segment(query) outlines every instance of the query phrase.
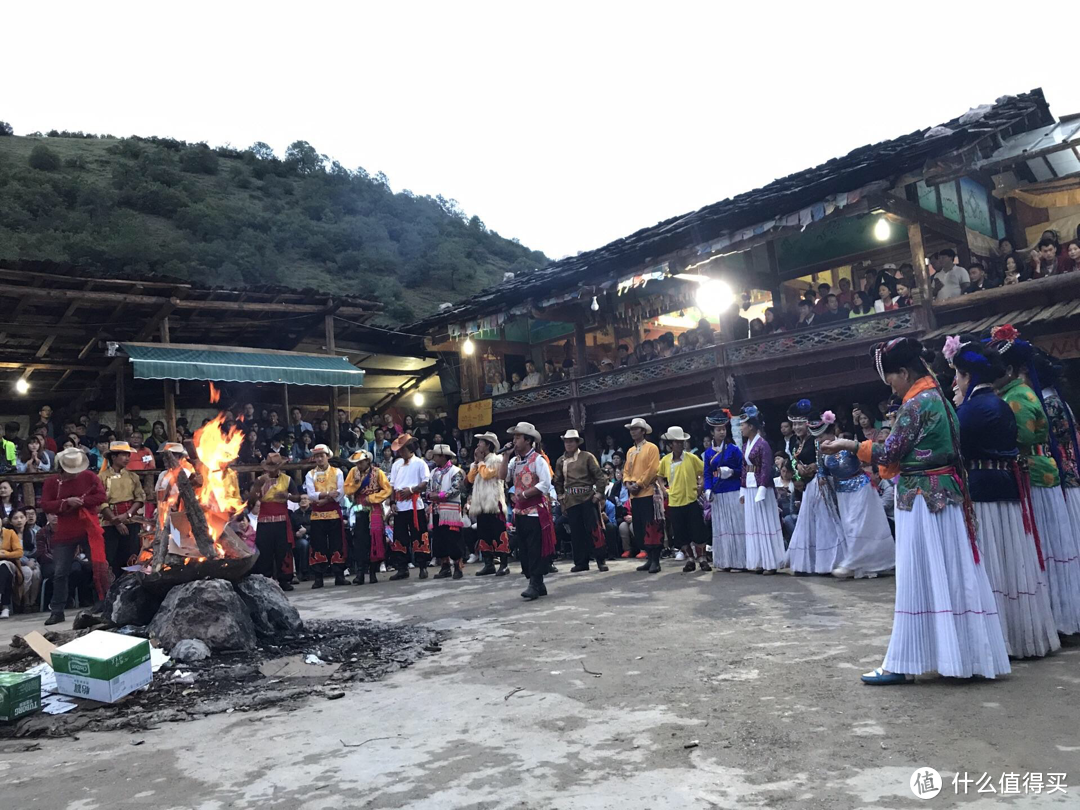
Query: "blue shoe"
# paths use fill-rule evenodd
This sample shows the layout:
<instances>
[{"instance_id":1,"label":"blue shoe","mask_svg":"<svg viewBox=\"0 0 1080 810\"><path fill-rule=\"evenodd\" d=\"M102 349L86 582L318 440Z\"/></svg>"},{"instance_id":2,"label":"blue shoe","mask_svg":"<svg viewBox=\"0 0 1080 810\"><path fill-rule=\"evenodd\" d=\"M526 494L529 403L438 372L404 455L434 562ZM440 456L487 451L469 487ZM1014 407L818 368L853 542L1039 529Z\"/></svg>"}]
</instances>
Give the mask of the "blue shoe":
<instances>
[{"instance_id":1,"label":"blue shoe","mask_svg":"<svg viewBox=\"0 0 1080 810\"><path fill-rule=\"evenodd\" d=\"M862 682L868 685L897 685L914 683L914 677L905 674L888 672L879 667L872 671L861 676Z\"/></svg>"}]
</instances>

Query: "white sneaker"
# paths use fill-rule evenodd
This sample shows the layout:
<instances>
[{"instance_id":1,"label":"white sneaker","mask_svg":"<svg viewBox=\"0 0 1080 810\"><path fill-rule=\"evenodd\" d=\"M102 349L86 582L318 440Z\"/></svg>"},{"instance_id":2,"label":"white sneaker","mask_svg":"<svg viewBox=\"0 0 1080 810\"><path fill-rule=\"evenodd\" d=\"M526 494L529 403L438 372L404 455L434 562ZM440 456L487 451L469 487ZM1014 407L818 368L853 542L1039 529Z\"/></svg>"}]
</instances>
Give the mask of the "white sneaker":
<instances>
[{"instance_id":1,"label":"white sneaker","mask_svg":"<svg viewBox=\"0 0 1080 810\"><path fill-rule=\"evenodd\" d=\"M379 572L382 573L386 573L387 569L385 563L381 563L380 566Z\"/></svg>"},{"instance_id":2,"label":"white sneaker","mask_svg":"<svg viewBox=\"0 0 1080 810\"><path fill-rule=\"evenodd\" d=\"M6 607L2 608L4 609L0 609L0 619L8 619L10 615L10 610Z\"/></svg>"},{"instance_id":3,"label":"white sneaker","mask_svg":"<svg viewBox=\"0 0 1080 810\"><path fill-rule=\"evenodd\" d=\"M677 562L680 561L685 561L686 558L683 552L681 550L676 553L674 560Z\"/></svg>"},{"instance_id":4,"label":"white sneaker","mask_svg":"<svg viewBox=\"0 0 1080 810\"><path fill-rule=\"evenodd\" d=\"M466 562L471 564L479 562L479 557L474 553L468 557Z\"/></svg>"},{"instance_id":5,"label":"white sneaker","mask_svg":"<svg viewBox=\"0 0 1080 810\"><path fill-rule=\"evenodd\" d=\"M415 567L416 566L412 563L408 563L408 568L410 569L414 569Z\"/></svg>"}]
</instances>

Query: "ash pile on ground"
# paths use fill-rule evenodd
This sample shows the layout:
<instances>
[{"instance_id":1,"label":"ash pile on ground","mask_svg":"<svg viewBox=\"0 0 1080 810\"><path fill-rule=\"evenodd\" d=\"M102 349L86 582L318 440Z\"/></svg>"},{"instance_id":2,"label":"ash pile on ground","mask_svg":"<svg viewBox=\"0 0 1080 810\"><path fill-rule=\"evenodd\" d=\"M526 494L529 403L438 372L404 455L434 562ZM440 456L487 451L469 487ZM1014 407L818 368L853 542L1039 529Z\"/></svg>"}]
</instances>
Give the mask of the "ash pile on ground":
<instances>
[{"instance_id":1,"label":"ash pile on ground","mask_svg":"<svg viewBox=\"0 0 1080 810\"><path fill-rule=\"evenodd\" d=\"M260 641L257 650L219 653L206 660L192 664L169 661L155 673L151 685L111 704L65 697L79 708L61 715L33 714L10 726L0 725L0 737L64 737L87 731L151 729L163 723L192 720L214 714L251 711L311 697L333 700L344 696L344 689L349 683L374 681L411 665L426 653L438 653L444 635L424 627L392 625L370 621L306 621L304 631ZM31 668L41 661L34 656L8 668L17 671ZM315 655L322 664L307 664L304 659ZM263 674L280 669L280 676Z\"/></svg>"}]
</instances>

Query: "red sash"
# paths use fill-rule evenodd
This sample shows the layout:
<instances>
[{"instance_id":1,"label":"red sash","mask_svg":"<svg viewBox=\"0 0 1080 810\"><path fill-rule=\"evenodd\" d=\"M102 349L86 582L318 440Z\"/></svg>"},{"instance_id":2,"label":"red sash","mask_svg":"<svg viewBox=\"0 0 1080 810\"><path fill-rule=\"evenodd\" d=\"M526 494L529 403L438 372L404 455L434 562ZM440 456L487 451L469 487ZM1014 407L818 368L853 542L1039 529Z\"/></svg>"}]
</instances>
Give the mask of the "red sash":
<instances>
[{"instance_id":1,"label":"red sash","mask_svg":"<svg viewBox=\"0 0 1080 810\"><path fill-rule=\"evenodd\" d=\"M536 507L542 534L541 557L548 557L554 555L556 547L556 535L550 506L545 496L539 493L528 499L518 498L515 505L516 509L524 510ZM520 517L530 517L525 514Z\"/></svg>"}]
</instances>

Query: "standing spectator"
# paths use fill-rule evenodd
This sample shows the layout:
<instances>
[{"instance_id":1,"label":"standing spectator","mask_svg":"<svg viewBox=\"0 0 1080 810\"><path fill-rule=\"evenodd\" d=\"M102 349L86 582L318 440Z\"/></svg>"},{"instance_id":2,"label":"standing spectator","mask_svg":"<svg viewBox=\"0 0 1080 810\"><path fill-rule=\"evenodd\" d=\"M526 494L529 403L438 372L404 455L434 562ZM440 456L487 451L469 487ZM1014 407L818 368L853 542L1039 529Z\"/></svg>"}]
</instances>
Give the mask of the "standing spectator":
<instances>
[{"instance_id":1,"label":"standing spectator","mask_svg":"<svg viewBox=\"0 0 1080 810\"><path fill-rule=\"evenodd\" d=\"M391 472L394 461L393 451L390 445L386 445L383 449L380 462L378 466L387 476Z\"/></svg>"},{"instance_id":2,"label":"standing spectator","mask_svg":"<svg viewBox=\"0 0 1080 810\"><path fill-rule=\"evenodd\" d=\"M143 434L137 430L132 432L129 442L131 448L131 457L127 464L127 469L136 472L156 469L154 454L143 443Z\"/></svg>"},{"instance_id":3,"label":"standing spectator","mask_svg":"<svg viewBox=\"0 0 1080 810\"><path fill-rule=\"evenodd\" d=\"M96 441L101 429L101 427L98 410L90 409L85 416L86 435L92 442Z\"/></svg>"},{"instance_id":4,"label":"standing spectator","mask_svg":"<svg viewBox=\"0 0 1080 810\"><path fill-rule=\"evenodd\" d=\"M89 464L91 471L96 473L101 471L104 465L107 452L112 439L112 434L107 432L101 432L98 437L95 446L88 451Z\"/></svg>"},{"instance_id":5,"label":"standing spectator","mask_svg":"<svg viewBox=\"0 0 1080 810\"><path fill-rule=\"evenodd\" d=\"M546 360L544 364L544 374L546 383L560 382L566 379L565 373L551 360Z\"/></svg>"},{"instance_id":6,"label":"standing spectator","mask_svg":"<svg viewBox=\"0 0 1080 810\"><path fill-rule=\"evenodd\" d=\"M150 433L152 425L145 417L141 415L141 410L139 405L132 405L130 409L130 417L132 428L142 433L144 436Z\"/></svg>"},{"instance_id":7,"label":"standing spectator","mask_svg":"<svg viewBox=\"0 0 1080 810\"><path fill-rule=\"evenodd\" d=\"M53 408L49 405L44 405L39 409L38 416L38 422L45 425L46 431L46 436L51 439L55 439L59 432L53 420Z\"/></svg>"},{"instance_id":8,"label":"standing spectator","mask_svg":"<svg viewBox=\"0 0 1080 810\"><path fill-rule=\"evenodd\" d=\"M970 284L966 290L964 290L964 294L970 294L990 289L996 285L991 284L987 276L983 265L979 263L972 263L968 270L970 280Z\"/></svg>"},{"instance_id":9,"label":"standing spectator","mask_svg":"<svg viewBox=\"0 0 1080 810\"><path fill-rule=\"evenodd\" d=\"M40 422L33 426L31 433L41 436L43 440L43 447L54 454L58 451L58 447L54 438L48 436L48 424Z\"/></svg>"},{"instance_id":10,"label":"standing spectator","mask_svg":"<svg viewBox=\"0 0 1080 810\"><path fill-rule=\"evenodd\" d=\"M1047 231L1037 244L1036 249L1032 251L1032 278L1042 278L1066 272L1067 258L1061 250L1057 240L1056 235L1053 231Z\"/></svg>"},{"instance_id":11,"label":"standing spectator","mask_svg":"<svg viewBox=\"0 0 1080 810\"><path fill-rule=\"evenodd\" d=\"M815 315L813 307L809 301L804 298L798 302L798 319L795 329L808 328L814 325Z\"/></svg>"},{"instance_id":12,"label":"standing spectator","mask_svg":"<svg viewBox=\"0 0 1080 810\"><path fill-rule=\"evenodd\" d=\"M18 473L41 473L50 472L52 468L53 455L43 448L41 437L35 435L28 439L25 446L20 452L16 462L16 468Z\"/></svg>"},{"instance_id":13,"label":"standing spectator","mask_svg":"<svg viewBox=\"0 0 1080 810\"><path fill-rule=\"evenodd\" d=\"M615 437L610 434L606 434L604 438L604 449L600 456L600 461L601 465L611 464L613 459L614 455L620 451L616 446Z\"/></svg>"},{"instance_id":14,"label":"standing spectator","mask_svg":"<svg viewBox=\"0 0 1080 810\"><path fill-rule=\"evenodd\" d=\"M911 288L906 278L897 278L896 285L897 294L893 302L897 309L910 307L914 304L911 295Z\"/></svg>"},{"instance_id":15,"label":"standing spectator","mask_svg":"<svg viewBox=\"0 0 1080 810\"><path fill-rule=\"evenodd\" d=\"M338 434L339 438L344 437L347 431L351 429L348 413L344 409L338 408L336 414L338 426Z\"/></svg>"},{"instance_id":16,"label":"standing spectator","mask_svg":"<svg viewBox=\"0 0 1080 810\"><path fill-rule=\"evenodd\" d=\"M696 329L698 336L698 343L700 347L710 346L715 344L715 333L708 319L704 317L699 319Z\"/></svg>"},{"instance_id":17,"label":"standing spectator","mask_svg":"<svg viewBox=\"0 0 1080 810\"><path fill-rule=\"evenodd\" d=\"M822 283L818 285L818 293L817 298L814 304L814 315L823 315L827 309L827 298L831 291L831 285L827 283Z\"/></svg>"},{"instance_id":18,"label":"standing spectator","mask_svg":"<svg viewBox=\"0 0 1080 810\"><path fill-rule=\"evenodd\" d=\"M305 431L314 433L314 429L310 423L303 420L302 411L299 407L293 407L290 411L290 431L293 435L296 442L300 442Z\"/></svg>"},{"instance_id":19,"label":"standing spectator","mask_svg":"<svg viewBox=\"0 0 1080 810\"><path fill-rule=\"evenodd\" d=\"M794 432L792 422L789 420L785 419L780 422L779 426L781 437L781 445L779 449L790 456L794 455L800 441Z\"/></svg>"},{"instance_id":20,"label":"standing spectator","mask_svg":"<svg viewBox=\"0 0 1080 810\"><path fill-rule=\"evenodd\" d=\"M283 442L283 435L287 429L280 423L280 416L277 410L270 410L268 416L269 422L263 429L263 434L262 436L264 443L268 444L276 438L281 438ZM347 422L344 428L339 429L339 436L343 437L345 432L348 428Z\"/></svg>"},{"instance_id":21,"label":"standing spectator","mask_svg":"<svg viewBox=\"0 0 1080 810\"><path fill-rule=\"evenodd\" d=\"M9 618L14 602L14 598L21 587L23 576L20 562L23 556L23 551L20 539L16 531L6 526L0 528L0 620Z\"/></svg>"},{"instance_id":22,"label":"standing spectator","mask_svg":"<svg viewBox=\"0 0 1080 810\"><path fill-rule=\"evenodd\" d=\"M41 586L41 572L39 564L35 558L36 548L34 533L30 530L25 509L19 509L12 514L9 520L10 528L18 535L22 549L22 557L15 562L21 568L21 584L14 603L24 612L35 612Z\"/></svg>"},{"instance_id":23,"label":"standing spectator","mask_svg":"<svg viewBox=\"0 0 1080 810\"><path fill-rule=\"evenodd\" d=\"M520 384L520 390L524 390L537 387L543 384L543 379L536 369L535 363L531 360L527 360L525 366L526 373Z\"/></svg>"},{"instance_id":24,"label":"standing spectator","mask_svg":"<svg viewBox=\"0 0 1080 810\"><path fill-rule=\"evenodd\" d=\"M380 427L374 431L374 438L367 448L374 459L381 459L383 449L390 446L390 441L386 440L384 430ZM421 441L427 441L426 435Z\"/></svg>"},{"instance_id":25,"label":"standing spectator","mask_svg":"<svg viewBox=\"0 0 1080 810\"><path fill-rule=\"evenodd\" d=\"M247 430L238 454L238 459L241 464L247 465L260 464L264 457L264 453L262 444L257 427L254 426Z\"/></svg>"},{"instance_id":26,"label":"standing spectator","mask_svg":"<svg viewBox=\"0 0 1080 810\"><path fill-rule=\"evenodd\" d=\"M629 345L622 343L618 347L618 363L619 367L625 367L632 366L637 364L637 359L634 353L630 351Z\"/></svg>"},{"instance_id":27,"label":"standing spectator","mask_svg":"<svg viewBox=\"0 0 1080 810\"><path fill-rule=\"evenodd\" d=\"M300 494L298 508L288 513L292 524L295 541L295 549L294 556L296 563L297 574L300 581L307 581L309 577L309 538L311 523L311 501L307 492Z\"/></svg>"},{"instance_id":28,"label":"standing spectator","mask_svg":"<svg viewBox=\"0 0 1080 810\"><path fill-rule=\"evenodd\" d=\"M9 472L16 468L19 456L19 452L20 448L12 436L11 426L15 426L14 436L17 436L18 430L18 423L9 423L5 425L4 434L0 441L2 445L2 453L0 453L0 472Z\"/></svg>"},{"instance_id":29,"label":"standing spectator","mask_svg":"<svg viewBox=\"0 0 1080 810\"><path fill-rule=\"evenodd\" d=\"M1064 272L1074 272L1080 269L1080 239L1070 241L1066 246Z\"/></svg>"},{"instance_id":30,"label":"standing spectator","mask_svg":"<svg viewBox=\"0 0 1080 810\"><path fill-rule=\"evenodd\" d=\"M510 385L506 382L502 373L496 372L495 377L495 382L493 383L491 392L492 396L498 396L506 394L510 392Z\"/></svg>"},{"instance_id":31,"label":"standing spectator","mask_svg":"<svg viewBox=\"0 0 1080 810\"><path fill-rule=\"evenodd\" d=\"M874 303L874 308L876 313L880 313L890 311L897 309L895 298L896 291L895 286L895 281L889 274L882 274L879 280L878 290L878 299Z\"/></svg>"},{"instance_id":32,"label":"standing spectator","mask_svg":"<svg viewBox=\"0 0 1080 810\"><path fill-rule=\"evenodd\" d=\"M372 424L372 415L370 412L366 412L360 416L360 424L362 429L362 433L364 441L369 444L374 438L374 427Z\"/></svg>"},{"instance_id":33,"label":"standing spectator","mask_svg":"<svg viewBox=\"0 0 1080 810\"><path fill-rule=\"evenodd\" d=\"M958 297L967 289L970 279L966 269L956 264L956 252L949 248L945 248L933 255L931 259L932 265L936 271L932 279L932 283L936 300L947 300Z\"/></svg>"}]
</instances>

